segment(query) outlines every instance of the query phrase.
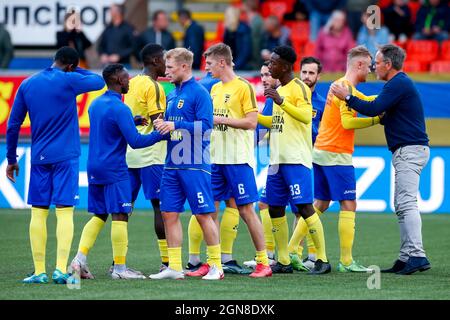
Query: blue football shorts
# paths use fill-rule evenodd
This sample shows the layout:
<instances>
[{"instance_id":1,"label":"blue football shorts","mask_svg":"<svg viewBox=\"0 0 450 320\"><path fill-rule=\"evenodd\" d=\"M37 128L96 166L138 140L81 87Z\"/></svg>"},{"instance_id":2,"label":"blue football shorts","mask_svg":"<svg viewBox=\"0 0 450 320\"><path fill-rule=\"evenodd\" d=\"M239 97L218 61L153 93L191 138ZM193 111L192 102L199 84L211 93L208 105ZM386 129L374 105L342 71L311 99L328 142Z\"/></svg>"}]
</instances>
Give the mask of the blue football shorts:
<instances>
[{"instance_id":1,"label":"blue football shorts","mask_svg":"<svg viewBox=\"0 0 450 320\"><path fill-rule=\"evenodd\" d=\"M356 183L354 167L350 165L346 166L339 165L331 166L324 166L313 164L314 172L314 191L316 199L328 201L329 200L337 201L348 200L356 200Z\"/></svg>"},{"instance_id":2,"label":"blue football shorts","mask_svg":"<svg viewBox=\"0 0 450 320\"><path fill-rule=\"evenodd\" d=\"M281 164L279 165L271 165L269 168L266 185L266 194L267 204L274 206L285 206L290 202L295 205L300 204L313 204L312 170L300 164Z\"/></svg>"},{"instance_id":3,"label":"blue football shorts","mask_svg":"<svg viewBox=\"0 0 450 320\"><path fill-rule=\"evenodd\" d=\"M78 204L79 198L79 159L76 158L71 159L51 164L31 165L28 195L28 204L34 206L49 206L52 204L66 206L74 206Z\"/></svg>"},{"instance_id":4,"label":"blue football shorts","mask_svg":"<svg viewBox=\"0 0 450 320\"><path fill-rule=\"evenodd\" d=\"M130 179L132 194L132 202L136 201L142 184L142 186L144 195L146 200L159 199L160 187L162 175L164 169L164 165L151 165L146 167L140 168L129 168L128 171Z\"/></svg>"},{"instance_id":5,"label":"blue football shorts","mask_svg":"<svg viewBox=\"0 0 450 320\"><path fill-rule=\"evenodd\" d=\"M244 205L258 201L258 192L254 172L251 166L247 164L212 164L212 177L211 177L214 200L217 201L227 200L231 197L233 197L237 205Z\"/></svg>"},{"instance_id":6,"label":"blue football shorts","mask_svg":"<svg viewBox=\"0 0 450 320\"><path fill-rule=\"evenodd\" d=\"M124 180L109 184L89 184L88 189L88 212L96 214L116 214L120 213L127 214L131 213L132 209L131 196L131 187L129 178Z\"/></svg>"},{"instance_id":7,"label":"blue football shorts","mask_svg":"<svg viewBox=\"0 0 450 320\"><path fill-rule=\"evenodd\" d=\"M165 168L163 172L161 183L160 204L161 211L168 212L184 212L184 205L187 199L193 214L203 214L215 212L215 208L212 191L211 180L211 174L203 170L191 169L169 169Z\"/></svg>"}]
</instances>

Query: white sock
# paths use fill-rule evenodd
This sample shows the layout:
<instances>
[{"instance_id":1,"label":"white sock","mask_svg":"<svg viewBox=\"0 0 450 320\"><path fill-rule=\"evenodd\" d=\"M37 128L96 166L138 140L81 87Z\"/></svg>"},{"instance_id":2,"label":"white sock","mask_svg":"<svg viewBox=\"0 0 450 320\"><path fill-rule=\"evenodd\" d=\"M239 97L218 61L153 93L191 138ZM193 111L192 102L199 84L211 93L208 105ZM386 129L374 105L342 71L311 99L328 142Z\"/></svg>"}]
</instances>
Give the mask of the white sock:
<instances>
[{"instance_id":1,"label":"white sock","mask_svg":"<svg viewBox=\"0 0 450 320\"><path fill-rule=\"evenodd\" d=\"M80 263L85 264L86 264L87 258L83 253L79 252L78 252L76 256L76 258Z\"/></svg>"},{"instance_id":2,"label":"white sock","mask_svg":"<svg viewBox=\"0 0 450 320\"><path fill-rule=\"evenodd\" d=\"M121 273L126 271L126 265L124 264L114 264L114 272Z\"/></svg>"},{"instance_id":3,"label":"white sock","mask_svg":"<svg viewBox=\"0 0 450 320\"><path fill-rule=\"evenodd\" d=\"M316 261L316 255L314 254L308 254L308 259L312 261Z\"/></svg>"},{"instance_id":4,"label":"white sock","mask_svg":"<svg viewBox=\"0 0 450 320\"><path fill-rule=\"evenodd\" d=\"M189 263L194 266L198 265L201 262L200 255L194 254L189 254Z\"/></svg>"},{"instance_id":5,"label":"white sock","mask_svg":"<svg viewBox=\"0 0 450 320\"><path fill-rule=\"evenodd\" d=\"M271 251L267 251L268 258L274 260L275 258L275 253Z\"/></svg>"},{"instance_id":6,"label":"white sock","mask_svg":"<svg viewBox=\"0 0 450 320\"><path fill-rule=\"evenodd\" d=\"M232 254L226 254L222 253L221 256L221 261L222 263L226 263L232 260L233 260Z\"/></svg>"}]
</instances>

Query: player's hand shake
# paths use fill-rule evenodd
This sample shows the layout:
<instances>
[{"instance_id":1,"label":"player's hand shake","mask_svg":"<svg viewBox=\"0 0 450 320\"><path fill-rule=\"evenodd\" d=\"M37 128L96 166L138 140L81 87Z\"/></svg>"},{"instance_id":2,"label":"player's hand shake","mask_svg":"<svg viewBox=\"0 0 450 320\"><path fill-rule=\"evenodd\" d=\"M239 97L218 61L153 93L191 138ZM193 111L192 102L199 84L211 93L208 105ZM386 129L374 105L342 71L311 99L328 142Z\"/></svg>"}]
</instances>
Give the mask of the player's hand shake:
<instances>
[{"instance_id":1,"label":"player's hand shake","mask_svg":"<svg viewBox=\"0 0 450 320\"><path fill-rule=\"evenodd\" d=\"M134 117L134 122L137 127L139 125L144 126L148 126L149 123L147 119L139 115L138 115Z\"/></svg>"},{"instance_id":2,"label":"player's hand shake","mask_svg":"<svg viewBox=\"0 0 450 320\"><path fill-rule=\"evenodd\" d=\"M175 130L175 127L174 122L168 121L164 121L162 118L162 116L160 116L155 120L154 120L153 124L156 129L157 130L163 135Z\"/></svg>"}]
</instances>

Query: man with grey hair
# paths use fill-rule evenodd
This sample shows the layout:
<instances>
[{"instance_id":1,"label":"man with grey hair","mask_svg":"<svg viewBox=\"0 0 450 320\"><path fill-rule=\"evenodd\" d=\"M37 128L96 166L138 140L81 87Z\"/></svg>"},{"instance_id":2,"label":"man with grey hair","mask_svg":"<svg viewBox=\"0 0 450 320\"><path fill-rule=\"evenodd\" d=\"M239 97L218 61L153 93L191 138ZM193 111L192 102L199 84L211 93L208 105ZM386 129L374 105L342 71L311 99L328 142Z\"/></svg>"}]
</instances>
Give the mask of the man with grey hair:
<instances>
[{"instance_id":1,"label":"man with grey hair","mask_svg":"<svg viewBox=\"0 0 450 320\"><path fill-rule=\"evenodd\" d=\"M389 150L393 153L392 161L395 171L395 186L394 205L400 228L401 244L399 257L391 268L382 270L382 272L402 274L411 274L417 271L424 271L432 268L426 256L422 243L421 218L417 203L417 194L419 185L420 173L429 160L429 154L428 137L426 131L423 107L419 94L412 81L402 70L405 54L404 50L397 46L389 44L379 48L375 58L377 79L388 81L376 99L370 102L364 101L352 95L347 88L337 84L332 85L331 92L340 99L346 101L349 107L367 116L373 116L384 113L381 122L385 127L385 134Z\"/></svg>"}]
</instances>

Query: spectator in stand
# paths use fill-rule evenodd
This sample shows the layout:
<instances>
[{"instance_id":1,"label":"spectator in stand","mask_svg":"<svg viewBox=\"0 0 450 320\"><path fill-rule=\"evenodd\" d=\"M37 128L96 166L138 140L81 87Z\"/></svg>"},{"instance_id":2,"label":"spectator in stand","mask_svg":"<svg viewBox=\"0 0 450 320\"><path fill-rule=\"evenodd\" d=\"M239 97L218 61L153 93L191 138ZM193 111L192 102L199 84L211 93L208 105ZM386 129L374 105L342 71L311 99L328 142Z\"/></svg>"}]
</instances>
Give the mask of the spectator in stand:
<instances>
[{"instance_id":1,"label":"spectator in stand","mask_svg":"<svg viewBox=\"0 0 450 320\"><path fill-rule=\"evenodd\" d=\"M204 48L205 36L204 28L194 20L192 20L191 13L188 9L182 9L178 11L178 18L181 25L185 30L184 36L183 47L189 49L194 55L193 65L192 68L196 70L200 70L202 56Z\"/></svg>"},{"instance_id":2,"label":"spectator in stand","mask_svg":"<svg viewBox=\"0 0 450 320\"><path fill-rule=\"evenodd\" d=\"M134 40L134 28L124 20L125 10L124 5L114 4L110 8L111 22L110 23L103 32L100 37L98 48L98 52L100 56L100 62L104 65L115 63L125 64L128 68L130 65L130 57L133 52Z\"/></svg>"},{"instance_id":3,"label":"spectator in stand","mask_svg":"<svg viewBox=\"0 0 450 320\"><path fill-rule=\"evenodd\" d=\"M375 5L380 1L376 0L347 0L346 6L347 18L348 25L352 32L354 37L356 38L358 33L360 30L362 25L361 16L362 12L366 12L368 7L371 5Z\"/></svg>"},{"instance_id":4,"label":"spectator in stand","mask_svg":"<svg viewBox=\"0 0 450 320\"><path fill-rule=\"evenodd\" d=\"M11 40L10 34L2 24L0 24L0 69L7 69L13 57L13 53L14 49Z\"/></svg>"},{"instance_id":5,"label":"spectator in stand","mask_svg":"<svg viewBox=\"0 0 450 320\"><path fill-rule=\"evenodd\" d=\"M240 11L238 8L230 6L225 10L224 24L225 28L224 39L224 43L231 47L234 65L234 70L247 70L251 69L250 63L252 56L252 47L251 30L247 23L240 20Z\"/></svg>"},{"instance_id":6,"label":"spectator in stand","mask_svg":"<svg viewBox=\"0 0 450 320\"><path fill-rule=\"evenodd\" d=\"M307 9L309 13L310 29L310 40L315 41L318 35L320 28L326 24L329 19L331 14L334 10L343 9L345 6L346 0L326 0L328 1L320 0L305 0L305 4Z\"/></svg>"},{"instance_id":7,"label":"spectator in stand","mask_svg":"<svg viewBox=\"0 0 450 320\"><path fill-rule=\"evenodd\" d=\"M83 68L88 68L85 51L92 46L91 42L86 36L82 30L81 21L79 12L78 12L73 9L65 15L64 22L64 28L62 31L58 31L56 35L57 41L57 49L67 46L74 48L77 52L79 56L79 66Z\"/></svg>"},{"instance_id":8,"label":"spectator in stand","mask_svg":"<svg viewBox=\"0 0 450 320\"><path fill-rule=\"evenodd\" d=\"M316 43L316 56L323 64L323 70L326 72L340 72L346 69L347 52L354 47L354 40L351 32L346 23L346 17L345 12L336 9L332 14L326 25L320 30Z\"/></svg>"},{"instance_id":9,"label":"spectator in stand","mask_svg":"<svg viewBox=\"0 0 450 320\"><path fill-rule=\"evenodd\" d=\"M410 37L413 32L413 28L411 12L410 8L407 4L409 0L394 0L392 4L387 7L383 10L384 20L386 26L389 30L392 38L396 41L405 42L409 36Z\"/></svg>"},{"instance_id":10,"label":"spectator in stand","mask_svg":"<svg viewBox=\"0 0 450 320\"><path fill-rule=\"evenodd\" d=\"M449 8L445 1L437 0L429 0L428 5L424 5L418 10L415 26L416 32L413 37L414 39L419 40L436 40L440 42L448 39L448 34L450 27L450 19Z\"/></svg>"},{"instance_id":11,"label":"spectator in stand","mask_svg":"<svg viewBox=\"0 0 450 320\"><path fill-rule=\"evenodd\" d=\"M373 59L378 50L378 46L384 45L389 43L389 31L386 27L382 25L378 28L370 25L370 20L368 23L369 14L364 11L361 16L361 20L362 24L357 36L357 45L364 45L369 51Z\"/></svg>"},{"instance_id":12,"label":"spectator in stand","mask_svg":"<svg viewBox=\"0 0 450 320\"><path fill-rule=\"evenodd\" d=\"M158 10L153 13L152 19L152 26L148 28L143 32L139 36L137 40L136 49L136 56L138 57L142 49L146 44L151 43L155 43L160 45L166 50L170 50L176 47L175 41L172 35L168 30L169 20L166 12L162 10Z\"/></svg>"},{"instance_id":13,"label":"spectator in stand","mask_svg":"<svg viewBox=\"0 0 450 320\"><path fill-rule=\"evenodd\" d=\"M307 9L305 3L308 0L296 0L293 7L291 12L289 12L284 15L283 20L288 21L304 21L309 19L309 14Z\"/></svg>"},{"instance_id":14,"label":"spectator in stand","mask_svg":"<svg viewBox=\"0 0 450 320\"><path fill-rule=\"evenodd\" d=\"M269 60L272 52L275 47L280 46L293 46L290 37L290 29L285 26L281 25L281 24L277 16L272 15L267 17L265 21L265 31L263 34L261 49L262 48L261 54L263 61Z\"/></svg>"},{"instance_id":15,"label":"spectator in stand","mask_svg":"<svg viewBox=\"0 0 450 320\"><path fill-rule=\"evenodd\" d=\"M262 37L264 29L264 21L258 11L259 7L258 0L245 0L244 3L243 8L247 16L247 20L251 29L252 51L252 58L250 62L252 69L258 69L262 63L260 54L261 50L261 45Z\"/></svg>"}]
</instances>

